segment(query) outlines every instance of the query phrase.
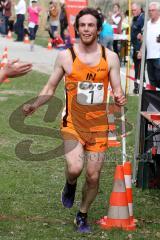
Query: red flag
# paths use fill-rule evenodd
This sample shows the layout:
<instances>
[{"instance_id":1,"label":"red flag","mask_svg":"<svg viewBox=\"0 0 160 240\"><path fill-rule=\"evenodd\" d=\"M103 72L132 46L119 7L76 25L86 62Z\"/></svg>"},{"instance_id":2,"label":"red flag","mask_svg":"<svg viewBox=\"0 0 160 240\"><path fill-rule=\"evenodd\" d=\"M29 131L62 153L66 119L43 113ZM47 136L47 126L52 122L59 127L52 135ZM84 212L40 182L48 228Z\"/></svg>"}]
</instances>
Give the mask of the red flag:
<instances>
[{"instance_id":1,"label":"red flag","mask_svg":"<svg viewBox=\"0 0 160 240\"><path fill-rule=\"evenodd\" d=\"M66 8L67 18L68 20L69 32L73 43L75 39L75 34L74 25L76 16L79 12L80 11L84 8L88 6L88 0L65 0Z\"/></svg>"}]
</instances>

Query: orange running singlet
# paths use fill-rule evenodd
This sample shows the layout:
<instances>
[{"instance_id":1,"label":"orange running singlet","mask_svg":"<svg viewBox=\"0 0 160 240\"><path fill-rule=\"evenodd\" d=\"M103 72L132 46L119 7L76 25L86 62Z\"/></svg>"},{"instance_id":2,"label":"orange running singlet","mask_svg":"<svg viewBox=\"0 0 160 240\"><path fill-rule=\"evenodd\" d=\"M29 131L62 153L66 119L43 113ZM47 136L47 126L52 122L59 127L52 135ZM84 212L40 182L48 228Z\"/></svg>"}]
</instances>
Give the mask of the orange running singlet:
<instances>
[{"instance_id":1,"label":"orange running singlet","mask_svg":"<svg viewBox=\"0 0 160 240\"><path fill-rule=\"evenodd\" d=\"M109 83L108 76L109 72L108 71L108 65L107 60L105 54L105 48L101 46L101 57L100 61L98 65L92 67L87 65L80 61L78 57L75 53L73 48L68 49L71 52L73 60L72 71L70 75L66 76L65 80L66 100L66 105L64 113L63 111L62 128L64 131L67 127L73 129L78 132L78 131L85 132L89 132L108 131L108 125L106 109L106 104L108 88L108 81Z\"/></svg>"}]
</instances>

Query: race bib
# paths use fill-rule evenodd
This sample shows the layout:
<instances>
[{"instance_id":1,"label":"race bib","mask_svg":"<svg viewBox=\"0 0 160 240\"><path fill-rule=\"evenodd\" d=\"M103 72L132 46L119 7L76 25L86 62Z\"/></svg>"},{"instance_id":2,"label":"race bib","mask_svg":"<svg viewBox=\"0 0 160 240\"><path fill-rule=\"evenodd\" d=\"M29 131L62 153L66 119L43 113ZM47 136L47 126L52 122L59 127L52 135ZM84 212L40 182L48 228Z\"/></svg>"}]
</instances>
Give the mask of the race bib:
<instances>
[{"instance_id":1,"label":"race bib","mask_svg":"<svg viewBox=\"0 0 160 240\"><path fill-rule=\"evenodd\" d=\"M99 104L103 103L104 95L104 84L102 83L83 82L82 82L78 82L77 93L77 101L79 104L86 105Z\"/></svg>"}]
</instances>

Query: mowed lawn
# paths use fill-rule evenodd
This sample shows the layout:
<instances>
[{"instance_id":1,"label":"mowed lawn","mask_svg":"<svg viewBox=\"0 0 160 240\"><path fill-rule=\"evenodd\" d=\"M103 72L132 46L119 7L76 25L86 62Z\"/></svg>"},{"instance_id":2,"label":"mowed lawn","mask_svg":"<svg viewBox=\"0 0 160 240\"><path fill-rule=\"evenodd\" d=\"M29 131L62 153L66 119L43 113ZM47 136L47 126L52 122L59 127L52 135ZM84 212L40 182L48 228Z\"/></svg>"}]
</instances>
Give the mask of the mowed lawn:
<instances>
[{"instance_id":1,"label":"mowed lawn","mask_svg":"<svg viewBox=\"0 0 160 240\"><path fill-rule=\"evenodd\" d=\"M133 232L125 232L121 230L102 231L96 223L102 216L107 215L109 197L112 189L113 176L115 167L117 162L121 163L121 154L119 149L110 149L106 156L106 159L102 173L101 178L99 193L89 212L89 221L92 225L93 233L88 235L84 235L76 233L73 225L74 218L80 203L81 189L84 179L84 174L79 179L75 203L72 209L64 209L60 201L61 193L65 179L64 175L65 163L63 155L63 147L61 139L59 135L59 122L61 115L63 94L64 96L63 83L59 86L55 97L51 102L40 109L31 117L24 119L21 111L21 107L24 103L33 99L47 80L49 76L35 72L33 72L25 76L0 85L0 240L61 240L74 239L78 240L87 239L104 239L117 240L132 239L136 240L147 239L160 239L160 190L147 190L143 191L134 187L134 216L137 220L137 229ZM137 97L132 96L128 100L126 115L127 119L127 130L130 134L127 138L127 154L129 160L133 161L134 143L134 136L136 129L135 123L136 121Z\"/></svg>"}]
</instances>

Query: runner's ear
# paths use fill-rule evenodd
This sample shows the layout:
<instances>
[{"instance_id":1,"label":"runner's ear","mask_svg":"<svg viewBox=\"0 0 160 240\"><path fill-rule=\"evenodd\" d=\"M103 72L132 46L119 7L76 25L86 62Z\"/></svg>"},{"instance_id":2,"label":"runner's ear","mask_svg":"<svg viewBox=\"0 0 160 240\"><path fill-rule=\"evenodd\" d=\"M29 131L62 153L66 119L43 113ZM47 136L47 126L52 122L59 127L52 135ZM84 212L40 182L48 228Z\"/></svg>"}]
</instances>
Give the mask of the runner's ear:
<instances>
[{"instance_id":1,"label":"runner's ear","mask_svg":"<svg viewBox=\"0 0 160 240\"><path fill-rule=\"evenodd\" d=\"M78 36L79 36L79 32L77 27L76 24L76 20L74 24L74 29L77 35Z\"/></svg>"}]
</instances>

